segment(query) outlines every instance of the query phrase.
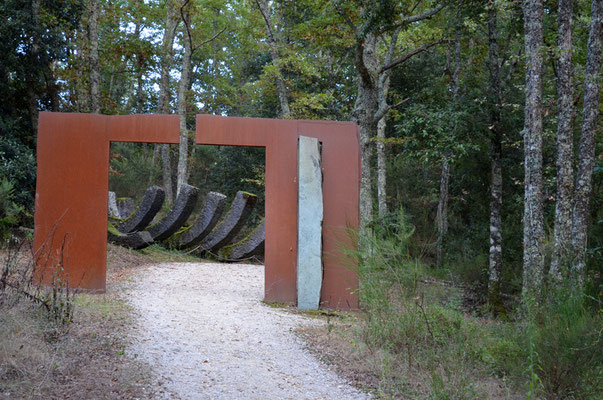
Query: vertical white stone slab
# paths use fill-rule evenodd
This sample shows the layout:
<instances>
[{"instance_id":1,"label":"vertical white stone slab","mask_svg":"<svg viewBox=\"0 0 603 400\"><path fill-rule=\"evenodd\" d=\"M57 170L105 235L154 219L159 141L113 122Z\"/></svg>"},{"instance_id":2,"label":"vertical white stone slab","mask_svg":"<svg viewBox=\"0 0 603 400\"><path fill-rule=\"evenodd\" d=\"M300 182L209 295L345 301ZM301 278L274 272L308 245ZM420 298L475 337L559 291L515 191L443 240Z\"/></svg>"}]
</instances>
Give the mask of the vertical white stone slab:
<instances>
[{"instance_id":1,"label":"vertical white stone slab","mask_svg":"<svg viewBox=\"0 0 603 400\"><path fill-rule=\"evenodd\" d=\"M323 274L322 263L322 231L323 209L321 159L318 139L300 136L298 151L298 238L297 273L297 299L298 309L303 310L318 309L319 305Z\"/></svg>"}]
</instances>

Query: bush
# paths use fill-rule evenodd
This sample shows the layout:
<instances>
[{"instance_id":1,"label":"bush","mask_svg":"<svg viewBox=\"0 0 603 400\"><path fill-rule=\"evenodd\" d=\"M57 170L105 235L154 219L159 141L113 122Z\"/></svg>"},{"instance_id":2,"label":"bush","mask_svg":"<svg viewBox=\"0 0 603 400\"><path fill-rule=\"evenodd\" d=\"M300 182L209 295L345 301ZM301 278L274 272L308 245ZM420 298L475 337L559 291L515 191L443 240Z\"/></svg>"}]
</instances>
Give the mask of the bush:
<instances>
[{"instance_id":1,"label":"bush","mask_svg":"<svg viewBox=\"0 0 603 400\"><path fill-rule=\"evenodd\" d=\"M16 140L9 138L3 138L0 142L0 177L4 177L7 181L11 182L14 188L12 200L16 205L23 208L25 212L32 213L34 204L35 185L36 173L36 161L33 151Z\"/></svg>"},{"instance_id":2,"label":"bush","mask_svg":"<svg viewBox=\"0 0 603 400\"><path fill-rule=\"evenodd\" d=\"M603 397L603 317L601 309L593 310L586 307L586 297L572 288L563 287L551 290L546 303L532 310L530 318L523 324L518 324L519 331L517 335L525 351L524 358L529 363L525 366L526 370L533 370L535 375L533 391L543 391L548 399L594 399Z\"/></svg>"}]
</instances>

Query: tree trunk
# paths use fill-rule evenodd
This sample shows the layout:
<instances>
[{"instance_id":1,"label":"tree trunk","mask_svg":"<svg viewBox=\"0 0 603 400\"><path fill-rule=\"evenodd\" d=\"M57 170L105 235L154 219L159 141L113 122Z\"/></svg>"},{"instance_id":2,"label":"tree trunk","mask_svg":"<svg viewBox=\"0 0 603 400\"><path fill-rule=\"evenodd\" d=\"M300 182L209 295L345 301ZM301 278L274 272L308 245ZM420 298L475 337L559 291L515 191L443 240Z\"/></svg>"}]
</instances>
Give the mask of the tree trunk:
<instances>
[{"instance_id":1,"label":"tree trunk","mask_svg":"<svg viewBox=\"0 0 603 400\"><path fill-rule=\"evenodd\" d=\"M490 2L488 13L488 25L489 41L488 64L490 83L490 123L491 139L490 143L491 151L491 176L490 199L490 237L489 260L489 273L488 290L490 307L495 314L505 314L504 308L500 293L500 289L502 269L502 196L503 192L502 185L502 169L501 165L502 149L500 126L501 117L500 113L501 97L501 87L497 35L497 11L494 2Z\"/></svg>"},{"instance_id":2,"label":"tree trunk","mask_svg":"<svg viewBox=\"0 0 603 400\"><path fill-rule=\"evenodd\" d=\"M560 282L564 276L567 276L566 269L570 263L572 216L573 179L573 116L574 112L573 97L573 85L572 81L573 73L572 42L573 0L558 0L558 45L560 53L557 64L558 127L557 132L557 191L554 232L554 249L549 274L552 281Z\"/></svg>"},{"instance_id":3,"label":"tree trunk","mask_svg":"<svg viewBox=\"0 0 603 400\"><path fill-rule=\"evenodd\" d=\"M385 146L384 141L385 137L386 117L384 116L379 121L377 127L377 169L378 181L377 185L378 201L378 215L381 219L387 214L386 187L386 167Z\"/></svg>"},{"instance_id":4,"label":"tree trunk","mask_svg":"<svg viewBox=\"0 0 603 400\"><path fill-rule=\"evenodd\" d=\"M89 58L90 70L90 89L91 111L93 113L99 114L101 110L100 71L98 43L98 20L100 12L100 0L90 0L89 7L90 7L89 12L88 31L90 46L90 54Z\"/></svg>"},{"instance_id":5,"label":"tree trunk","mask_svg":"<svg viewBox=\"0 0 603 400\"><path fill-rule=\"evenodd\" d=\"M525 192L524 205L523 268L523 286L522 293L524 300L539 300L543 281L544 259L543 245L544 239L543 198L542 163L542 139L543 133L542 118L542 83L543 61L542 53L543 43L543 32L542 28L543 12L543 5L542 0L525 0L523 5L526 60L526 97L524 130L523 128L525 164L524 169L524 188Z\"/></svg>"},{"instance_id":6,"label":"tree trunk","mask_svg":"<svg viewBox=\"0 0 603 400\"><path fill-rule=\"evenodd\" d=\"M273 29L273 25L271 19L269 6L266 0L256 0L256 3L264 19L267 30L267 39L273 63L276 66L278 77L275 78L281 112L279 116L281 118L286 118L290 116L290 109L288 99L288 92L282 77L280 57L278 48L279 46L279 40L278 35L274 34Z\"/></svg>"},{"instance_id":7,"label":"tree trunk","mask_svg":"<svg viewBox=\"0 0 603 400\"><path fill-rule=\"evenodd\" d=\"M374 118L378 108L378 94L376 77L379 65L376 50L376 44L377 38L372 34L368 34L363 41L356 44L355 63L359 73L358 86L358 94L352 118L359 125L360 135L361 170L360 203L360 233L367 233L368 224L373 217L371 166L371 137L373 137L377 127L377 123Z\"/></svg>"},{"instance_id":8,"label":"tree trunk","mask_svg":"<svg viewBox=\"0 0 603 400\"><path fill-rule=\"evenodd\" d=\"M170 110L171 95L170 88L170 72L173 61L173 44L178 24L177 11L174 1L168 0L167 3L165 29L162 46L162 55L158 112L164 114L169 114ZM161 152L163 179L163 184L165 192L167 204L171 205L173 201L172 171L170 153L168 144L161 145Z\"/></svg>"},{"instance_id":9,"label":"tree trunk","mask_svg":"<svg viewBox=\"0 0 603 400\"><path fill-rule=\"evenodd\" d=\"M572 240L573 260L571 268L572 277L577 281L579 287L583 287L584 283L586 258L587 234L589 211L589 204L592 191L592 177L594 169L595 143L595 135L597 127L599 100L601 89L600 79L601 75L601 60L603 28L603 0L592 0L591 20L587 50L587 59L583 108L583 117L579 150L578 170L576 180L574 208L573 213Z\"/></svg>"},{"instance_id":10,"label":"tree trunk","mask_svg":"<svg viewBox=\"0 0 603 400\"><path fill-rule=\"evenodd\" d=\"M436 218L437 233L436 252L436 266L440 268L443 264L443 247L448 228L448 215L447 208L449 196L450 165L449 162L450 154L446 154L442 163L439 196L438 206ZM461 64L461 33L460 28L462 21L460 16L460 12L457 13L458 24L455 35L455 58L452 76L451 88L453 95L453 101L457 104L459 96L459 83Z\"/></svg>"},{"instance_id":11,"label":"tree trunk","mask_svg":"<svg viewBox=\"0 0 603 400\"><path fill-rule=\"evenodd\" d=\"M190 33L188 31L190 24L190 16L187 9L182 9L182 15L185 23L186 29L183 36L184 44L184 53L182 63L182 68L181 79L179 84L178 99L178 113L180 117L180 128L179 151L179 156L177 170L177 193L179 193L182 185L187 183L188 146L187 111L187 94L190 89L191 85L192 55L193 50Z\"/></svg>"},{"instance_id":12,"label":"tree trunk","mask_svg":"<svg viewBox=\"0 0 603 400\"><path fill-rule=\"evenodd\" d=\"M161 147L162 173L163 179L163 184L165 192L165 200L168 205L173 205L173 196L172 173L170 152L170 148L168 144L162 144Z\"/></svg>"},{"instance_id":13,"label":"tree trunk","mask_svg":"<svg viewBox=\"0 0 603 400\"><path fill-rule=\"evenodd\" d=\"M448 229L447 208L449 193L449 187L450 165L446 156L442 164L441 179L440 184L438 205L436 219L438 233L436 251L436 266L441 267L443 263L443 242Z\"/></svg>"},{"instance_id":14,"label":"tree trunk","mask_svg":"<svg viewBox=\"0 0 603 400\"><path fill-rule=\"evenodd\" d=\"M38 108L38 97L36 88L38 83L36 74L30 72L26 77L27 93L27 99L30 121L34 137L37 136L39 111ZM39 36L34 33L31 53L29 54L30 64L35 70L37 65L39 64L40 51L39 40ZM33 22L36 27L39 23L41 0L33 0L31 4L31 13Z\"/></svg>"}]
</instances>

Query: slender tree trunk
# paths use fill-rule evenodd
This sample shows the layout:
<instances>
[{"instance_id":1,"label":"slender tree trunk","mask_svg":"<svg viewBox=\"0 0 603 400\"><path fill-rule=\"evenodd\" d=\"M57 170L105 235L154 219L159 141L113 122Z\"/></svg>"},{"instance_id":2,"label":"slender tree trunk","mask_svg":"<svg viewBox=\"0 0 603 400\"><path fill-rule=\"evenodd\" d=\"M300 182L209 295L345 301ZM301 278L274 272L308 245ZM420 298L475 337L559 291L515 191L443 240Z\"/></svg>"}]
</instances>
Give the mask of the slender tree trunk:
<instances>
[{"instance_id":1,"label":"slender tree trunk","mask_svg":"<svg viewBox=\"0 0 603 400\"><path fill-rule=\"evenodd\" d=\"M187 28L183 35L184 45L184 53L182 63L182 68L181 79L179 84L178 99L178 113L180 117L180 127L179 156L177 170L177 193L179 193L182 185L187 183L188 146L187 111L187 94L190 89L191 85L192 55L193 49L190 34L187 29L190 25L190 15L185 8L182 12L185 24Z\"/></svg>"},{"instance_id":2,"label":"slender tree trunk","mask_svg":"<svg viewBox=\"0 0 603 400\"><path fill-rule=\"evenodd\" d=\"M501 165L502 149L500 126L501 117L500 113L501 95L501 87L498 48L497 35L497 10L493 1L489 4L488 15L488 22L489 42L488 65L490 81L490 95L491 165L490 210L490 237L489 260L489 276L488 289L490 306L495 314L505 313L500 293L500 289L502 269L502 197L503 193L502 182L502 169Z\"/></svg>"},{"instance_id":3,"label":"slender tree trunk","mask_svg":"<svg viewBox=\"0 0 603 400\"><path fill-rule=\"evenodd\" d=\"M587 50L587 59L583 108L583 117L579 150L578 168L576 180L574 209L573 214L572 237L573 259L571 270L572 277L577 281L579 287L583 287L585 274L588 219L589 215L589 204L592 191L592 177L594 169L595 147L595 135L597 127L599 100L601 89L601 60L603 29L603 0L593 0L591 10L591 20Z\"/></svg>"},{"instance_id":4,"label":"slender tree trunk","mask_svg":"<svg viewBox=\"0 0 603 400\"><path fill-rule=\"evenodd\" d=\"M362 42L357 43L356 47L355 62L360 75L358 81L358 94L353 115L354 121L359 125L360 135L361 170L360 203L360 232L367 233L368 223L373 219L372 185L370 160L372 151L371 144L371 137L373 137L377 127L377 122L373 119L378 108L378 94L376 76L379 68L376 47L377 38L369 33Z\"/></svg>"},{"instance_id":5,"label":"slender tree trunk","mask_svg":"<svg viewBox=\"0 0 603 400\"><path fill-rule=\"evenodd\" d=\"M542 118L542 83L543 61L542 53L543 43L543 32L542 28L543 14L543 5L542 0L525 0L523 5L526 58L526 89L525 122L523 131L525 160L524 171L524 188L525 192L524 205L523 269L523 297L527 300L532 299L539 300L543 281L544 259L543 247L544 237L543 198L542 163L542 139L543 133Z\"/></svg>"},{"instance_id":6,"label":"slender tree trunk","mask_svg":"<svg viewBox=\"0 0 603 400\"><path fill-rule=\"evenodd\" d=\"M436 219L437 232L436 253L436 266L440 268L443 264L443 249L448 227L448 214L447 210L449 195L450 165L449 160L450 154L446 153L442 164L438 205ZM452 75L452 85L453 101L457 104L459 96L459 83L461 63L461 34L460 27L461 23L460 12L457 16L458 20L458 24L455 35L455 56L454 67Z\"/></svg>"},{"instance_id":7,"label":"slender tree trunk","mask_svg":"<svg viewBox=\"0 0 603 400\"><path fill-rule=\"evenodd\" d=\"M572 42L573 0L558 0L558 45L560 53L557 64L558 127L557 132L557 193L554 232L554 249L549 274L552 281L560 282L564 276L568 276L565 269L570 265L572 217L573 178L573 116L574 112L573 97L573 85L572 81L573 73Z\"/></svg>"},{"instance_id":8,"label":"slender tree trunk","mask_svg":"<svg viewBox=\"0 0 603 400\"><path fill-rule=\"evenodd\" d=\"M381 218L388 214L386 189L387 185L386 179L387 175L386 164L385 146L384 142L387 119L387 110L377 123L377 191L378 209L378 216ZM387 96L389 91L391 69L379 73L377 81L377 95L379 107L377 112L389 109ZM391 63L395 52L399 35L401 29L399 28L392 33L390 43L388 44L387 51L383 64L388 65Z\"/></svg>"},{"instance_id":9,"label":"slender tree trunk","mask_svg":"<svg viewBox=\"0 0 603 400\"><path fill-rule=\"evenodd\" d=\"M33 133L37 136L38 122L39 111L38 108L38 97L36 88L38 83L36 74L30 73L26 76L27 94L27 99L29 115ZM29 55L29 61L33 67L39 63L40 52L39 39L39 35L34 34L31 52ZM31 13L33 22L36 27L39 23L41 0L33 0L31 4Z\"/></svg>"},{"instance_id":10,"label":"slender tree trunk","mask_svg":"<svg viewBox=\"0 0 603 400\"><path fill-rule=\"evenodd\" d=\"M88 31L90 46L90 54L89 58L90 70L90 88L91 112L99 114L101 110L100 71L98 33L98 20L100 12L100 0L90 0L89 5L89 12Z\"/></svg>"},{"instance_id":11,"label":"slender tree trunk","mask_svg":"<svg viewBox=\"0 0 603 400\"><path fill-rule=\"evenodd\" d=\"M264 19L267 30L267 39L273 63L276 67L278 75L275 80L276 82L277 90L281 111L279 117L286 118L290 116L290 109L288 99L288 91L282 77L281 64L279 52L279 43L280 41L278 35L273 32L273 26L270 14L270 9L266 0L256 0L256 3Z\"/></svg>"},{"instance_id":12,"label":"slender tree trunk","mask_svg":"<svg viewBox=\"0 0 603 400\"><path fill-rule=\"evenodd\" d=\"M178 21L176 5L172 0L168 0L167 3L165 29L162 46L162 55L158 112L167 115L170 111L171 94L170 89L170 72L173 62L173 45L177 27L178 27ZM163 179L163 184L166 196L166 201L170 206L173 202L173 193L171 160L169 148L168 144L161 145L161 152Z\"/></svg>"},{"instance_id":13,"label":"slender tree trunk","mask_svg":"<svg viewBox=\"0 0 603 400\"><path fill-rule=\"evenodd\" d=\"M442 164L438 205L436 219L437 229L438 235L436 249L436 265L440 268L443 264L443 249L444 239L448 229L447 207L449 194L450 165L446 156Z\"/></svg>"},{"instance_id":14,"label":"slender tree trunk","mask_svg":"<svg viewBox=\"0 0 603 400\"><path fill-rule=\"evenodd\" d=\"M384 116L379 121L377 127L377 168L378 182L377 186L378 198L378 214L381 219L387 214L386 187L386 167L385 146L384 141L385 137L386 117Z\"/></svg>"}]
</instances>

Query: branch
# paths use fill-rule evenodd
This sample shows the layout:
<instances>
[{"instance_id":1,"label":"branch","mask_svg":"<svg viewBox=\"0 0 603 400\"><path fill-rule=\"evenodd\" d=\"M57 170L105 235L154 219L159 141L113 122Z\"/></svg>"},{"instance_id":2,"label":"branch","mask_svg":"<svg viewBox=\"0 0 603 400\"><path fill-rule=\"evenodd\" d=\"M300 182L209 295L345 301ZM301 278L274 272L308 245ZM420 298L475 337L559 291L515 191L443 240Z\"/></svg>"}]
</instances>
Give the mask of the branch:
<instances>
[{"instance_id":1,"label":"branch","mask_svg":"<svg viewBox=\"0 0 603 400\"><path fill-rule=\"evenodd\" d=\"M382 73L400 64L405 62L409 59L418 54L429 49L430 48L439 44L453 42L449 39L440 39L440 40L433 42L427 44L408 53L403 56L397 60L390 63L381 68L380 73Z\"/></svg>"},{"instance_id":2,"label":"branch","mask_svg":"<svg viewBox=\"0 0 603 400\"><path fill-rule=\"evenodd\" d=\"M399 106L405 103L409 100L410 100L410 96L391 106L387 105L380 107L375 114L373 118L374 122L379 122L390 110Z\"/></svg>"},{"instance_id":3,"label":"branch","mask_svg":"<svg viewBox=\"0 0 603 400\"><path fill-rule=\"evenodd\" d=\"M226 30L226 27L223 28L223 29L214 35L210 38L202 42L193 49L193 52L197 49L208 43L213 41L214 40Z\"/></svg>"},{"instance_id":4,"label":"branch","mask_svg":"<svg viewBox=\"0 0 603 400\"><path fill-rule=\"evenodd\" d=\"M445 7L444 5L440 5L423 13L403 18L396 26L400 26L408 24L430 18L434 15L438 13L440 11Z\"/></svg>"}]
</instances>

